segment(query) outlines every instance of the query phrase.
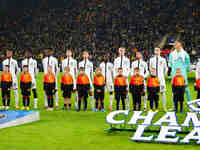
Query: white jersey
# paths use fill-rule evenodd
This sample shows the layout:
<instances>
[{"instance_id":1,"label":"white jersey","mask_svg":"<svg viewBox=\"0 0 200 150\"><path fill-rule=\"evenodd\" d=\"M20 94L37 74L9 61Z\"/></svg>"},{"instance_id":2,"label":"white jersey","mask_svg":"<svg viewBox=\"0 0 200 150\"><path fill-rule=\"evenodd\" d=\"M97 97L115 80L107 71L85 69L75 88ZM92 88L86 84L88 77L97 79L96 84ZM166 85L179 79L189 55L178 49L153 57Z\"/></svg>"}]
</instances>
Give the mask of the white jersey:
<instances>
[{"instance_id":1,"label":"white jersey","mask_svg":"<svg viewBox=\"0 0 200 150\"><path fill-rule=\"evenodd\" d=\"M126 77L128 77L130 72L130 61L127 57L123 56L119 56L121 57L117 57L114 61L114 76L115 78L118 74L118 68L120 68L120 66L123 70L123 75Z\"/></svg>"},{"instance_id":2,"label":"white jersey","mask_svg":"<svg viewBox=\"0 0 200 150\"><path fill-rule=\"evenodd\" d=\"M147 78L148 74L149 76L148 66L146 62L141 59L140 60L136 60L132 62L131 71L132 75L134 75L134 71L133 73L134 68L139 68L139 71L140 75L141 75L145 78Z\"/></svg>"},{"instance_id":3,"label":"white jersey","mask_svg":"<svg viewBox=\"0 0 200 150\"><path fill-rule=\"evenodd\" d=\"M43 66L44 74L47 74L48 70L47 72L48 65L52 66L52 70L55 75L58 76L59 71L58 62L57 58L56 58L52 56L47 56L49 57L45 57L42 61Z\"/></svg>"},{"instance_id":4,"label":"white jersey","mask_svg":"<svg viewBox=\"0 0 200 150\"><path fill-rule=\"evenodd\" d=\"M6 59L2 62L3 68L7 65L9 66L9 71L12 75L13 81L13 88L16 89L18 88L18 84L17 77L19 74L20 70L18 66L18 64L16 60L12 58L8 58Z\"/></svg>"},{"instance_id":5,"label":"white jersey","mask_svg":"<svg viewBox=\"0 0 200 150\"><path fill-rule=\"evenodd\" d=\"M149 69L154 68L156 69L157 75L160 81L160 85L163 86L165 86L165 75L167 74L168 70L166 59L160 56L155 56L151 58L150 59Z\"/></svg>"},{"instance_id":6,"label":"white jersey","mask_svg":"<svg viewBox=\"0 0 200 150\"><path fill-rule=\"evenodd\" d=\"M92 82L93 78L93 63L87 59L88 60L84 60L80 62L79 63L79 68L82 67L86 68L85 69L85 72L87 75L89 79L91 87L93 84Z\"/></svg>"},{"instance_id":7,"label":"white jersey","mask_svg":"<svg viewBox=\"0 0 200 150\"><path fill-rule=\"evenodd\" d=\"M76 84L77 70L77 61L71 57L69 57L65 59L62 61L62 70L64 73L64 68L68 66L70 67L70 74L72 75L74 83L74 88L76 88Z\"/></svg>"},{"instance_id":8,"label":"white jersey","mask_svg":"<svg viewBox=\"0 0 200 150\"><path fill-rule=\"evenodd\" d=\"M23 66L27 65L28 66L28 70L32 77L33 78L35 78L38 73L37 62L35 59L31 58L27 58L23 60L22 61L22 69L23 67Z\"/></svg>"},{"instance_id":9,"label":"white jersey","mask_svg":"<svg viewBox=\"0 0 200 150\"><path fill-rule=\"evenodd\" d=\"M17 77L18 73L19 75L20 70L18 66L18 64L16 60L12 58L8 59L9 58L6 59L2 62L3 66L4 69L4 66L8 65L9 67L9 71L12 75L13 77Z\"/></svg>"},{"instance_id":10,"label":"white jersey","mask_svg":"<svg viewBox=\"0 0 200 150\"><path fill-rule=\"evenodd\" d=\"M106 84L110 84L113 83L114 74L113 73L113 67L114 67L112 63L108 62L107 63L103 62L100 64L100 68L102 69L102 73L105 78Z\"/></svg>"},{"instance_id":11,"label":"white jersey","mask_svg":"<svg viewBox=\"0 0 200 150\"><path fill-rule=\"evenodd\" d=\"M196 65L196 80L200 78L200 61L198 61L198 63Z\"/></svg>"}]
</instances>

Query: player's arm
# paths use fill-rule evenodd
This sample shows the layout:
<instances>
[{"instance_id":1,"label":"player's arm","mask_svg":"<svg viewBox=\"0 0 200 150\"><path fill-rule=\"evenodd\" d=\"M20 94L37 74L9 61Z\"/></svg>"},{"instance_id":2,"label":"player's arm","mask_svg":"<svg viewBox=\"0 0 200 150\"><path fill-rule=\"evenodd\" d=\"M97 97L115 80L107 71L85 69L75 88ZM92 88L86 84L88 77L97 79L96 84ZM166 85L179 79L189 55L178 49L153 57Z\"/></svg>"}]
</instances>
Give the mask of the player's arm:
<instances>
[{"instance_id":1,"label":"player's arm","mask_svg":"<svg viewBox=\"0 0 200 150\"><path fill-rule=\"evenodd\" d=\"M113 82L114 80L114 66L111 62L111 76Z\"/></svg>"},{"instance_id":2,"label":"player's arm","mask_svg":"<svg viewBox=\"0 0 200 150\"><path fill-rule=\"evenodd\" d=\"M57 77L59 73L58 61L55 57L55 70L56 68L55 73L56 77Z\"/></svg>"},{"instance_id":3,"label":"player's arm","mask_svg":"<svg viewBox=\"0 0 200 150\"><path fill-rule=\"evenodd\" d=\"M171 67L172 69L173 65L173 59L172 61L173 57L172 59L172 53L173 53L172 51L169 55L169 67Z\"/></svg>"},{"instance_id":4,"label":"player's arm","mask_svg":"<svg viewBox=\"0 0 200 150\"><path fill-rule=\"evenodd\" d=\"M130 71L130 61L127 57L127 63L126 72L127 78L128 78Z\"/></svg>"},{"instance_id":5,"label":"player's arm","mask_svg":"<svg viewBox=\"0 0 200 150\"><path fill-rule=\"evenodd\" d=\"M146 62L145 61L144 70L144 78L148 78L147 77L149 74L148 66Z\"/></svg>"},{"instance_id":6,"label":"player's arm","mask_svg":"<svg viewBox=\"0 0 200 150\"><path fill-rule=\"evenodd\" d=\"M39 71L38 72L37 61L35 59L34 68L35 78L37 76Z\"/></svg>"},{"instance_id":7,"label":"player's arm","mask_svg":"<svg viewBox=\"0 0 200 150\"><path fill-rule=\"evenodd\" d=\"M190 62L190 57L186 52L185 54L185 61L186 69L189 73L191 63Z\"/></svg>"},{"instance_id":8,"label":"player's arm","mask_svg":"<svg viewBox=\"0 0 200 150\"><path fill-rule=\"evenodd\" d=\"M94 72L92 71L94 71L93 67L93 63L91 63L90 76L91 81L89 82L91 82L90 85L93 86L92 81L94 76Z\"/></svg>"},{"instance_id":9,"label":"player's arm","mask_svg":"<svg viewBox=\"0 0 200 150\"><path fill-rule=\"evenodd\" d=\"M168 69L167 62L165 58L163 58L164 66L164 74L166 75L168 73Z\"/></svg>"},{"instance_id":10,"label":"player's arm","mask_svg":"<svg viewBox=\"0 0 200 150\"><path fill-rule=\"evenodd\" d=\"M196 73L195 71L196 77L196 81L199 77L200 69L200 62L198 62L196 66Z\"/></svg>"},{"instance_id":11,"label":"player's arm","mask_svg":"<svg viewBox=\"0 0 200 150\"><path fill-rule=\"evenodd\" d=\"M117 75L117 68L118 70L117 65L117 59L115 59L114 62L114 68L113 66L114 70L113 69L114 73L114 77L118 76Z\"/></svg>"},{"instance_id":12,"label":"player's arm","mask_svg":"<svg viewBox=\"0 0 200 150\"><path fill-rule=\"evenodd\" d=\"M20 69L18 65L17 61L15 61L15 72L17 76L19 75L20 71Z\"/></svg>"}]
</instances>

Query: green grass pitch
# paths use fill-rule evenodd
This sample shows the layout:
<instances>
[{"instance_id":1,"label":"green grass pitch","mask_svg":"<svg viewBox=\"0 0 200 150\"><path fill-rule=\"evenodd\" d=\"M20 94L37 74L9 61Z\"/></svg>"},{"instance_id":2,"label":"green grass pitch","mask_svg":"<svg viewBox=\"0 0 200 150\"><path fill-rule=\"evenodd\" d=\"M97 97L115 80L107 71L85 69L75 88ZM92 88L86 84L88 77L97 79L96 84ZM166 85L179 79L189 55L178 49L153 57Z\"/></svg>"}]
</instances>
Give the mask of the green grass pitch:
<instances>
[{"instance_id":1,"label":"green grass pitch","mask_svg":"<svg viewBox=\"0 0 200 150\"><path fill-rule=\"evenodd\" d=\"M109 134L103 129L109 128L109 126L104 119L109 112L104 113L100 112L92 112L90 108L87 112L77 112L74 110L70 111L56 110L51 112L43 110L44 102L43 96L44 96L42 80L43 82L43 76L41 72L37 79L37 90L39 99L40 115L40 121L33 123L25 125L14 127L4 129L0 130L0 150L64 150L79 150L83 149L90 150L115 150L113 149L126 150L136 149L143 150L168 150L172 149L179 150L197 150L199 145L190 145L192 144L184 145L167 144L149 143L142 143L134 142L130 141L130 137L132 137L134 133L132 132L114 132ZM194 92L193 84L195 83L194 73L189 73L189 87L192 95L192 99L196 99L196 92ZM171 93L170 80L167 80L167 104L168 108L171 108ZM107 111L108 105L108 94L106 94L105 103L105 107ZM60 106L63 106L63 100L60 90L59 92L60 102ZM160 99L160 115L165 114L162 110L162 105ZM187 107L184 103L184 112L188 111ZM12 97L12 106L14 106L14 100ZM20 96L20 106L22 105L22 101ZM115 109L115 102L113 105ZM1 104L1 98L0 100L0 106ZM177 114L180 116L183 114ZM33 105L33 98L32 103ZM60 76L59 79L60 82Z\"/></svg>"}]
</instances>

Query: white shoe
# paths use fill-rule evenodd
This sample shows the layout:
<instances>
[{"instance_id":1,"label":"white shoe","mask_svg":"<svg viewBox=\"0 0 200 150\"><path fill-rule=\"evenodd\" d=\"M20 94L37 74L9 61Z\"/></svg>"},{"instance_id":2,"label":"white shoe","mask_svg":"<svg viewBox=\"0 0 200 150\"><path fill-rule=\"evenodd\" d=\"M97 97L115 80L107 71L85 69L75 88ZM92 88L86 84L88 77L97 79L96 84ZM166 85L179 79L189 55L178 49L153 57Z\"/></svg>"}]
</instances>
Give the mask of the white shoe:
<instances>
[{"instance_id":1,"label":"white shoe","mask_svg":"<svg viewBox=\"0 0 200 150\"><path fill-rule=\"evenodd\" d=\"M35 109L38 109L38 107L36 106L32 107Z\"/></svg>"},{"instance_id":2,"label":"white shoe","mask_svg":"<svg viewBox=\"0 0 200 150\"><path fill-rule=\"evenodd\" d=\"M5 106L0 106L0 109L5 109Z\"/></svg>"},{"instance_id":3,"label":"white shoe","mask_svg":"<svg viewBox=\"0 0 200 150\"><path fill-rule=\"evenodd\" d=\"M8 110L9 108L9 106L6 106L5 109Z\"/></svg>"}]
</instances>

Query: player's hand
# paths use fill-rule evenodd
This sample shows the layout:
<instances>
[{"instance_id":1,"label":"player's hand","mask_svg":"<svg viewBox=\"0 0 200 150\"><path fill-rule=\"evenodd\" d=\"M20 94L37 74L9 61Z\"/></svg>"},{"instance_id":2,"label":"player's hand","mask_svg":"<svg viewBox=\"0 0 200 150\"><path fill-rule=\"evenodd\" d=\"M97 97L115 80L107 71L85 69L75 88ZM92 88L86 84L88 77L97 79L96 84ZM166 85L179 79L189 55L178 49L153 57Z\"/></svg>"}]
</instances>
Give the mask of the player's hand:
<instances>
[{"instance_id":1,"label":"player's hand","mask_svg":"<svg viewBox=\"0 0 200 150\"><path fill-rule=\"evenodd\" d=\"M77 89L73 89L73 93L76 93L77 91Z\"/></svg>"},{"instance_id":2,"label":"player's hand","mask_svg":"<svg viewBox=\"0 0 200 150\"><path fill-rule=\"evenodd\" d=\"M30 91L30 89L27 89L27 91Z\"/></svg>"},{"instance_id":3,"label":"player's hand","mask_svg":"<svg viewBox=\"0 0 200 150\"><path fill-rule=\"evenodd\" d=\"M93 96L93 94L91 90L89 93L90 96Z\"/></svg>"},{"instance_id":4,"label":"player's hand","mask_svg":"<svg viewBox=\"0 0 200 150\"><path fill-rule=\"evenodd\" d=\"M162 92L165 88L165 86L161 85L160 88Z\"/></svg>"},{"instance_id":5,"label":"player's hand","mask_svg":"<svg viewBox=\"0 0 200 150\"><path fill-rule=\"evenodd\" d=\"M128 94L128 90L127 91L126 89L125 94Z\"/></svg>"}]
</instances>

